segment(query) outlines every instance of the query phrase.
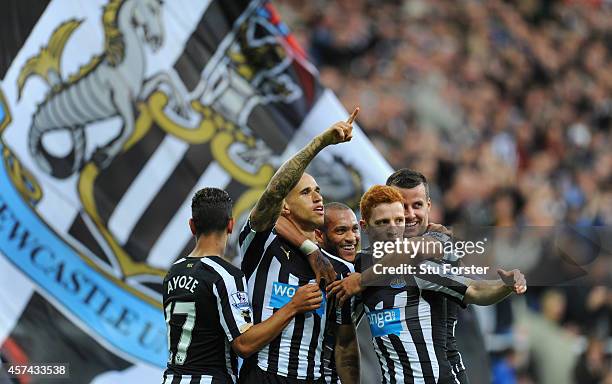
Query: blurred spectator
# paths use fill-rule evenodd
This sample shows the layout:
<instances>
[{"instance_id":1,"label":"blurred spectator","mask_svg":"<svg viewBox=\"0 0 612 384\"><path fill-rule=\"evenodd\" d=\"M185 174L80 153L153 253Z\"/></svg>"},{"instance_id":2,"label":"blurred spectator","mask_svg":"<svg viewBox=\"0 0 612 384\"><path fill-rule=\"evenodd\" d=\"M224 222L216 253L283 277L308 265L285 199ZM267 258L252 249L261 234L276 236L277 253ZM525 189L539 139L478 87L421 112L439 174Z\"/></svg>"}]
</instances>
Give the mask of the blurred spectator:
<instances>
[{"instance_id":1,"label":"blurred spectator","mask_svg":"<svg viewBox=\"0 0 612 384\"><path fill-rule=\"evenodd\" d=\"M516 384L517 382L516 368L515 357L515 351L511 349L503 350L499 355L494 361L492 368L493 375L492 376L492 384Z\"/></svg>"},{"instance_id":2,"label":"blurred spectator","mask_svg":"<svg viewBox=\"0 0 612 384\"><path fill-rule=\"evenodd\" d=\"M321 71L321 80L336 92L346 107L362 106L359 123L394 168L410 166L424 170L431 183L440 187L441 214L446 225L464 221L476 224L489 224L490 212L503 216L504 202L492 198L497 191L511 188L521 202L513 216L527 225L550 225L561 223L587 225L612 223L612 153L612 71L606 70L612 63L612 7L609 2L549 1L409 0L369 0L309 1L286 0L277 2L288 22L295 29ZM503 226L507 217L496 217Z\"/></svg>"},{"instance_id":3,"label":"blurred spectator","mask_svg":"<svg viewBox=\"0 0 612 384\"><path fill-rule=\"evenodd\" d=\"M574 371L574 376L575 382L582 384L597 384L602 382L608 372L610 372L610 365L605 356L605 344L600 340L592 338L589 341L585 352L580 357Z\"/></svg>"},{"instance_id":4,"label":"blurred spectator","mask_svg":"<svg viewBox=\"0 0 612 384\"><path fill-rule=\"evenodd\" d=\"M560 323L564 315L566 304L566 297L559 291L553 289L545 291L540 300L541 313L530 312L521 319L528 335L528 350L534 365L533 369L538 383L543 384L569 384L573 382L572 371L576 361L576 337L562 327Z\"/></svg>"}]
</instances>

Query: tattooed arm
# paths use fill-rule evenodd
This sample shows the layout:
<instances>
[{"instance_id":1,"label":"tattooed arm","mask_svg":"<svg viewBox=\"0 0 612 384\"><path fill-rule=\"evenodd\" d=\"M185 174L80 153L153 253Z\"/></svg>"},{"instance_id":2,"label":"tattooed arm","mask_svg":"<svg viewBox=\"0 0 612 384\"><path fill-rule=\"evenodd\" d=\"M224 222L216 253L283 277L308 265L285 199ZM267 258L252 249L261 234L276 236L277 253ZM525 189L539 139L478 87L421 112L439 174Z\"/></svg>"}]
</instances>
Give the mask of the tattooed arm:
<instances>
[{"instance_id":1,"label":"tattooed arm","mask_svg":"<svg viewBox=\"0 0 612 384\"><path fill-rule=\"evenodd\" d=\"M307 145L279 168L270 181L266 189L251 212L249 217L251 228L258 232L265 231L273 226L280 214L283 200L299 181L306 168L313 159L321 150L327 146L349 141L352 139L352 123L360 109L356 108L347 121L337 122L321 134L317 136Z\"/></svg>"}]
</instances>

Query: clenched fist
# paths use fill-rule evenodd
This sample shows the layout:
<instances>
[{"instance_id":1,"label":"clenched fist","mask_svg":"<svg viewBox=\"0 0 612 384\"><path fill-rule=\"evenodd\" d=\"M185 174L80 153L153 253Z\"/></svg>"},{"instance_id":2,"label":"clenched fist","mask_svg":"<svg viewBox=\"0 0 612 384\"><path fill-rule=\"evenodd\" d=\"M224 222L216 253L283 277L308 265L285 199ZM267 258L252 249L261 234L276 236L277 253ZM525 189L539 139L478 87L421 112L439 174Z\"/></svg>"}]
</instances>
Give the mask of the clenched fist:
<instances>
[{"instance_id":1,"label":"clenched fist","mask_svg":"<svg viewBox=\"0 0 612 384\"><path fill-rule=\"evenodd\" d=\"M322 294L323 294L318 285L312 283L301 286L297 289L289 304L293 307L296 313L303 313L316 310L320 307L323 299Z\"/></svg>"}]
</instances>

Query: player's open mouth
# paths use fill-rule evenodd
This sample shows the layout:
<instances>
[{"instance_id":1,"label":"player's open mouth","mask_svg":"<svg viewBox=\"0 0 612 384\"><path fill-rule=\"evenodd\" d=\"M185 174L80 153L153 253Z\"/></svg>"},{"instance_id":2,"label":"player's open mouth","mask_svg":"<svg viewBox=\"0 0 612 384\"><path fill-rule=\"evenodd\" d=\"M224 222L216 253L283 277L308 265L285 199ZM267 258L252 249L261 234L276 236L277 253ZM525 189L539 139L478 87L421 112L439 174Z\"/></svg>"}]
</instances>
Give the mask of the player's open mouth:
<instances>
[{"instance_id":1,"label":"player's open mouth","mask_svg":"<svg viewBox=\"0 0 612 384\"><path fill-rule=\"evenodd\" d=\"M355 251L355 246L353 245L343 245L345 246L341 246L341 250L342 249L346 251L351 252Z\"/></svg>"},{"instance_id":2,"label":"player's open mouth","mask_svg":"<svg viewBox=\"0 0 612 384\"><path fill-rule=\"evenodd\" d=\"M324 208L323 206L319 206L315 208L312 210L320 214L321 215L325 214L324 213Z\"/></svg>"},{"instance_id":3,"label":"player's open mouth","mask_svg":"<svg viewBox=\"0 0 612 384\"><path fill-rule=\"evenodd\" d=\"M406 222L405 227L409 228L412 227L414 227L419 223L415 221L416 222L407 223Z\"/></svg>"}]
</instances>

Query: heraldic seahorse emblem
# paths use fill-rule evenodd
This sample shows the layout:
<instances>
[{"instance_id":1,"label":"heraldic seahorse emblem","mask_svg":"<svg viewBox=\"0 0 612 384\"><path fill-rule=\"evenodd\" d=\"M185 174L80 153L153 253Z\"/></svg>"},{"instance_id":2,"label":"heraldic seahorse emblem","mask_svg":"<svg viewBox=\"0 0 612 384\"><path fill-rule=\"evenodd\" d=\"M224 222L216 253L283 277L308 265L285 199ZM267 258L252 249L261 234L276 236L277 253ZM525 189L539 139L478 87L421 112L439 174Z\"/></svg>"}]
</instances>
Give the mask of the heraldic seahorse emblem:
<instances>
[{"instance_id":1,"label":"heraldic seahorse emblem","mask_svg":"<svg viewBox=\"0 0 612 384\"><path fill-rule=\"evenodd\" d=\"M168 84L173 94L171 105L181 116L186 117L188 110L176 85L167 73L161 72L145 80L146 58L142 39L156 51L163 45L164 32L161 14L161 2L157 0L112 0L104 7L103 18L105 48L103 53L94 57L75 74L64 80L60 72L61 56L67 41L83 20L69 20L60 25L53 33L47 46L42 48L38 54L27 61L18 78L19 97L28 78L34 75L42 77L51 87L44 100L40 103L32 119L28 143L29 151L41 169L57 178L66 178L79 170L86 163L86 125L104 119L120 116L124 122L119 134L103 146L97 148L90 159L101 169L106 168L118 154L135 129L134 102L145 99L163 83ZM54 156L43 146L43 135L60 130L69 131L72 142L71 152L63 157Z\"/></svg>"}]
</instances>

